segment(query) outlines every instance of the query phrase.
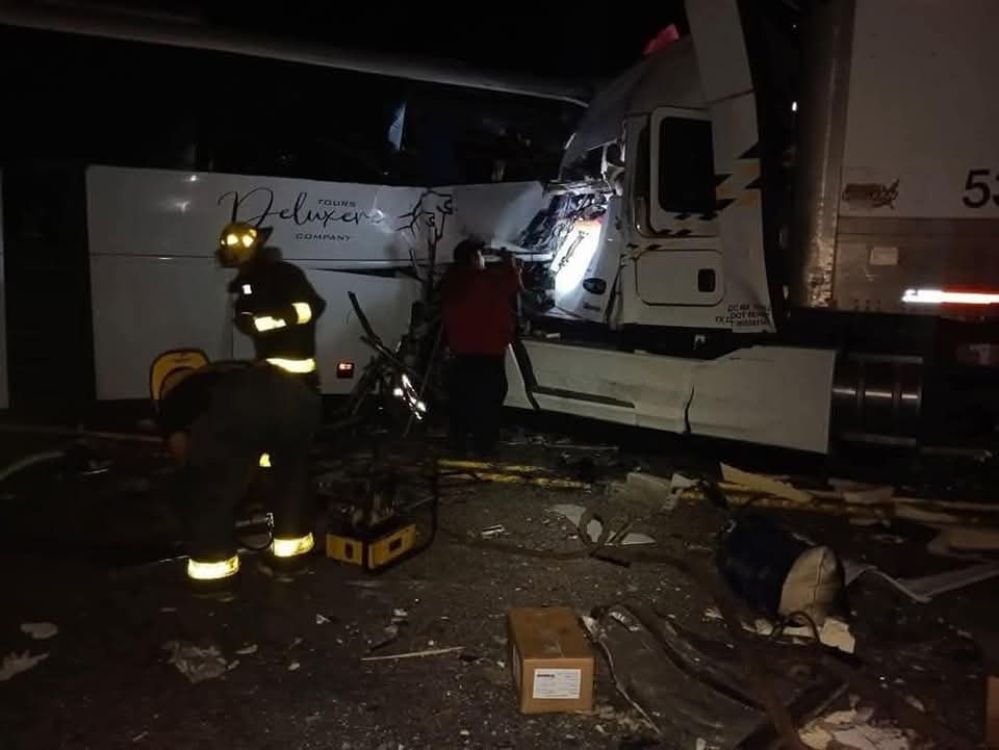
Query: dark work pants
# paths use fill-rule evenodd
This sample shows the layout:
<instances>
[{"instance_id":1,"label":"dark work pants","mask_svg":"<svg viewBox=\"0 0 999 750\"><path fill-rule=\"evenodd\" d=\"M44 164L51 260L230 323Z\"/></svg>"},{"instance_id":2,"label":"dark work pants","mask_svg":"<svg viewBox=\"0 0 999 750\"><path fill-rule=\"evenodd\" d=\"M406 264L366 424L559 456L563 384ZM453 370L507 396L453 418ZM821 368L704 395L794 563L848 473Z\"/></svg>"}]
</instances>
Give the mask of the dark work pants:
<instances>
[{"instance_id":1,"label":"dark work pants","mask_svg":"<svg viewBox=\"0 0 999 750\"><path fill-rule=\"evenodd\" d=\"M311 444L320 419L320 397L300 380L269 366L255 366L228 376L214 391L210 408L192 424L183 484L185 513L188 525L189 555L196 560L210 562L228 558L237 552L234 532L235 510L247 491L262 453L268 453L271 458L268 480L275 519L275 537L298 537L310 532L314 523L311 489L308 476L308 460Z\"/></svg>"},{"instance_id":2,"label":"dark work pants","mask_svg":"<svg viewBox=\"0 0 999 750\"><path fill-rule=\"evenodd\" d=\"M505 371L505 357L482 355L454 355L451 361L448 376L448 384L450 415L450 438L455 448L463 449L470 435L473 450L479 453L487 453L493 450L498 439L501 421L502 406L507 394L508 386Z\"/></svg>"}]
</instances>

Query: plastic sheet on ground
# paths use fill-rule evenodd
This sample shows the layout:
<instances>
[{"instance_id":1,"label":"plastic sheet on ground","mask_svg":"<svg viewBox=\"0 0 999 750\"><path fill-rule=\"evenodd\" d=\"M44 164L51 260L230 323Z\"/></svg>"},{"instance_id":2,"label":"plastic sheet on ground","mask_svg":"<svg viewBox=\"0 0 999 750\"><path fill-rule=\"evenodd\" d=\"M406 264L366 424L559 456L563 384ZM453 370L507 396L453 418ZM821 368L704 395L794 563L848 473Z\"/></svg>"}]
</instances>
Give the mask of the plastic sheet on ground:
<instances>
[{"instance_id":1,"label":"plastic sheet on ground","mask_svg":"<svg viewBox=\"0 0 999 750\"><path fill-rule=\"evenodd\" d=\"M916 578L894 578L873 565L844 560L844 569L845 581L848 586L864 574L875 574L914 601L920 603L929 603L934 597L983 581L999 576L999 562L991 562L968 566L950 571Z\"/></svg>"},{"instance_id":2,"label":"plastic sheet on ground","mask_svg":"<svg viewBox=\"0 0 999 750\"><path fill-rule=\"evenodd\" d=\"M583 621L607 658L618 690L635 706L663 738L668 738L671 747L694 748L700 740L704 747L732 750L748 739L768 730L770 724L745 678L743 664L729 644L682 632L667 618L660 617L649 607L628 602L600 609ZM837 687L803 668L787 674L774 672L769 675L776 691L795 715L807 704L821 694L825 699Z\"/></svg>"}]
</instances>

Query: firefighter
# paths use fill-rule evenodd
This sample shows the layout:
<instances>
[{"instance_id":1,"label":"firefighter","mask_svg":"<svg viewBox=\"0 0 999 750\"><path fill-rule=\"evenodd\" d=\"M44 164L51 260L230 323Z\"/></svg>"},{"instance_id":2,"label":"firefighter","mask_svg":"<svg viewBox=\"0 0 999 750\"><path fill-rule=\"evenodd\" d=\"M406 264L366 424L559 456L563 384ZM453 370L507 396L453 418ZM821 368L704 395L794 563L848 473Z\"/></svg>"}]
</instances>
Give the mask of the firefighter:
<instances>
[{"instance_id":1,"label":"firefighter","mask_svg":"<svg viewBox=\"0 0 999 750\"><path fill-rule=\"evenodd\" d=\"M307 471L308 454L319 421L318 394L299 378L289 377L285 371L267 363L226 363L197 367L181 361L171 369L169 355L162 355L159 378L154 365L154 398L158 400L158 418L169 451L180 464L179 488L188 541L187 577L197 591L224 588L240 567L235 536L235 511L247 492L262 455L269 457L268 481L274 516L274 534L270 549L272 570L285 579L303 565L314 545L312 501Z\"/></svg>"},{"instance_id":2,"label":"firefighter","mask_svg":"<svg viewBox=\"0 0 999 750\"><path fill-rule=\"evenodd\" d=\"M501 411L508 387L505 370L505 354L514 337L516 323L515 308L517 295L521 289L520 271L511 255L502 253L502 263L486 267L482 243L466 239L454 249L454 261L441 284L441 297L445 338L452 356L447 376L450 406L450 438L453 448L463 453L470 436L472 450L481 455L491 454L499 435Z\"/></svg>"},{"instance_id":3,"label":"firefighter","mask_svg":"<svg viewBox=\"0 0 999 750\"><path fill-rule=\"evenodd\" d=\"M232 222L221 233L217 256L221 266L239 270L228 288L235 297L235 326L253 340L256 357L297 376L316 390L320 387L316 359L315 325L326 305L297 266L282 260L277 249L265 246L272 230L241 222Z\"/></svg>"}]
</instances>

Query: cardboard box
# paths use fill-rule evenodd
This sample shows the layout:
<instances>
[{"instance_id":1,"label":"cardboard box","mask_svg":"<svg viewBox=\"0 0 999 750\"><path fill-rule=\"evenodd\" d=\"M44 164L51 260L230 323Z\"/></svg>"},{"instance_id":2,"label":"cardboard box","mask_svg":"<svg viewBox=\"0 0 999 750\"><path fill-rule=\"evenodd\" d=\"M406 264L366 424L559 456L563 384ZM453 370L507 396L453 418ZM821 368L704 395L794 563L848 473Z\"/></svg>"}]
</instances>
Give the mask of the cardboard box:
<instances>
[{"instance_id":1,"label":"cardboard box","mask_svg":"<svg viewBox=\"0 0 999 750\"><path fill-rule=\"evenodd\" d=\"M557 712L590 712L593 707L594 654L575 612L565 607L547 607L543 608L513 608L508 615L508 631L514 687L518 694L520 711L527 714Z\"/></svg>"}]
</instances>

